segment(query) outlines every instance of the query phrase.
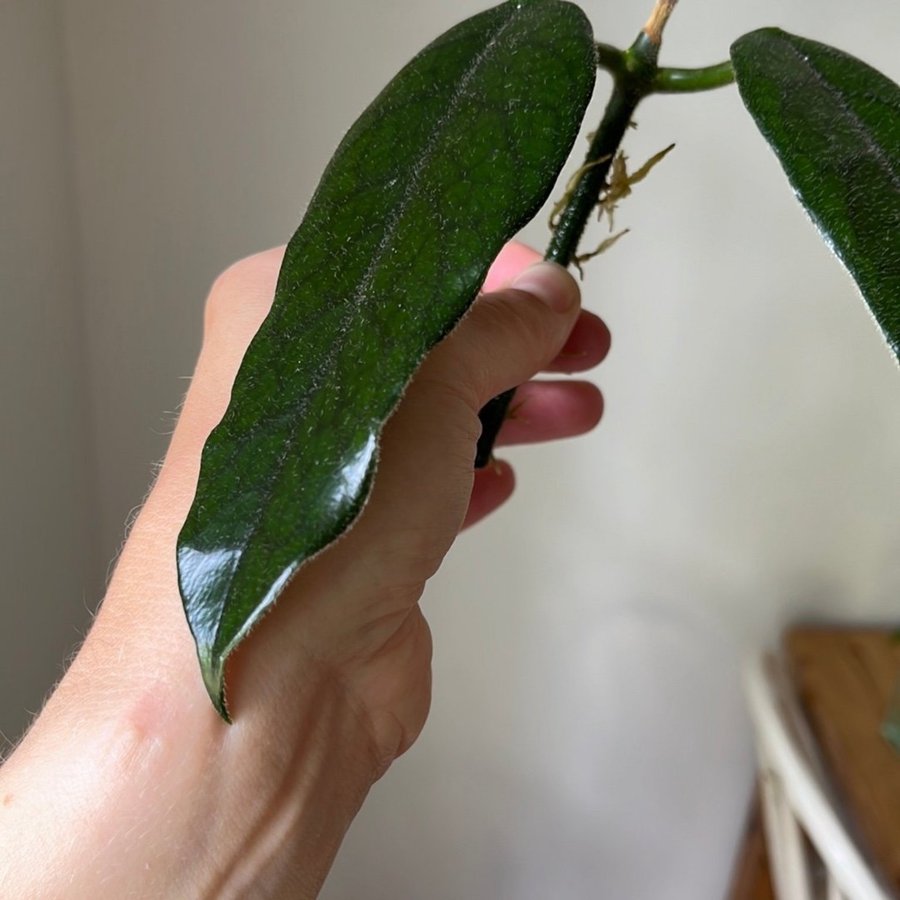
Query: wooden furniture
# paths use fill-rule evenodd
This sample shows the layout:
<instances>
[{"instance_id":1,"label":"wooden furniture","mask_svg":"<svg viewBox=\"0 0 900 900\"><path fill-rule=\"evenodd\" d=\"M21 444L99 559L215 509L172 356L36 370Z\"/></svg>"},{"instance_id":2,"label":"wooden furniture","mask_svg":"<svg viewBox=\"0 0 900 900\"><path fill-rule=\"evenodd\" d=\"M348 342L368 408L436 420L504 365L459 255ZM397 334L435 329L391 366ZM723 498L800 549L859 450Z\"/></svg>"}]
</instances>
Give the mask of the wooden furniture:
<instances>
[{"instance_id":1,"label":"wooden furniture","mask_svg":"<svg viewBox=\"0 0 900 900\"><path fill-rule=\"evenodd\" d=\"M798 627L787 633L784 644L786 662L805 715L816 740L827 776L831 782L858 846L887 884L900 894L900 755L885 739L881 730L900 675L900 646L894 629Z\"/></svg>"},{"instance_id":2,"label":"wooden furniture","mask_svg":"<svg viewBox=\"0 0 900 900\"><path fill-rule=\"evenodd\" d=\"M900 895L900 754L883 738L882 725L895 697L900 671L900 643L889 629L797 627L786 634L783 653L777 658L771 654L749 662L746 674L747 693L756 734L764 814L754 813L750 819L729 894L730 900L806 900L814 897L883 898Z\"/></svg>"},{"instance_id":3,"label":"wooden furniture","mask_svg":"<svg viewBox=\"0 0 900 900\"><path fill-rule=\"evenodd\" d=\"M745 828L744 836L736 858L728 900L776 900L770 872L764 834L762 813L758 788L757 788Z\"/></svg>"}]
</instances>

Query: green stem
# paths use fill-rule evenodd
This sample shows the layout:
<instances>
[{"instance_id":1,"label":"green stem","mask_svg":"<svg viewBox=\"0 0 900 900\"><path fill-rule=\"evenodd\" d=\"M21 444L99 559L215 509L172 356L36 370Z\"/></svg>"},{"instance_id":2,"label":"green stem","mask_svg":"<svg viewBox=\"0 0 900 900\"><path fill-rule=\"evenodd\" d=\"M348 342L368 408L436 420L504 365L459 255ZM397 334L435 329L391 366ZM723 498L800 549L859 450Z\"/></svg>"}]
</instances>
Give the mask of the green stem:
<instances>
[{"instance_id":1,"label":"green stem","mask_svg":"<svg viewBox=\"0 0 900 900\"><path fill-rule=\"evenodd\" d=\"M590 215L597 203L612 162L639 102L645 96L649 79L656 70L654 49L643 33L626 53L616 50L614 55L606 52L615 48L598 46L598 64L608 64L615 67L613 92L587 154L581 176L574 187L554 229L545 259L567 266L575 260L578 245ZM483 428L476 449L475 468L482 468L490 462L495 439L507 415L516 389L511 389L489 401L478 414ZM648 59L648 51L653 54L652 60Z\"/></svg>"},{"instance_id":2,"label":"green stem","mask_svg":"<svg viewBox=\"0 0 900 900\"><path fill-rule=\"evenodd\" d=\"M643 95L629 90L623 79L617 81L600 125L596 132L586 156L582 175L575 186L553 232L545 258L565 266L571 264L577 254L577 248L591 213L596 206L614 157Z\"/></svg>"},{"instance_id":3,"label":"green stem","mask_svg":"<svg viewBox=\"0 0 900 900\"><path fill-rule=\"evenodd\" d=\"M700 68L659 68L653 80L651 89L653 93L675 93L705 91L728 85L734 82L734 72L730 60L716 65Z\"/></svg>"},{"instance_id":4,"label":"green stem","mask_svg":"<svg viewBox=\"0 0 900 900\"><path fill-rule=\"evenodd\" d=\"M545 259L567 266L576 260L578 246L590 215L598 203L611 166L637 107L642 99L652 93L704 90L728 83L733 77L728 64L695 70L677 69L660 69L657 64L662 32L677 0L659 0L646 27L626 52L606 44L596 44L597 65L613 75L613 91L600 124L591 143L578 179L566 198L566 204L555 225ZM505 418L514 393L514 388L492 399L481 411L482 434L478 442L475 463L476 468L484 467L491 459L494 441Z\"/></svg>"},{"instance_id":5,"label":"green stem","mask_svg":"<svg viewBox=\"0 0 900 900\"><path fill-rule=\"evenodd\" d=\"M631 47L624 53L604 45L598 45L598 65L603 59L614 74L613 91L585 158L581 176L572 190L556 224L545 258L565 266L570 265L575 259L579 242L591 213L597 204L614 158L640 101L650 92L653 79L658 71L656 63L659 46L650 41L645 32L641 32Z\"/></svg>"},{"instance_id":6,"label":"green stem","mask_svg":"<svg viewBox=\"0 0 900 900\"><path fill-rule=\"evenodd\" d=\"M615 77L619 77L623 75L625 71L625 53L621 50L611 45L602 43L595 44L597 66L607 71Z\"/></svg>"}]
</instances>

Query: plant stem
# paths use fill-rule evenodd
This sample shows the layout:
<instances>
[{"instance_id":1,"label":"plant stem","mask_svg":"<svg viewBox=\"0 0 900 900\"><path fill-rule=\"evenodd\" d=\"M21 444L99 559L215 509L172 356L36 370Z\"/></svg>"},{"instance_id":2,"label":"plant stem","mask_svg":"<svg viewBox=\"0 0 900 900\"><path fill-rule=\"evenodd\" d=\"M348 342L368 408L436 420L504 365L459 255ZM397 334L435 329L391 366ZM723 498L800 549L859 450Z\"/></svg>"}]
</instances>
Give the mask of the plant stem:
<instances>
[{"instance_id":1,"label":"plant stem","mask_svg":"<svg viewBox=\"0 0 900 900\"><path fill-rule=\"evenodd\" d=\"M733 78L729 63L703 69L659 69L657 62L663 32L678 0L656 0L656 4L647 23L627 52L601 42L596 45L597 65L613 75L613 90L600 124L592 140L578 179L565 198L565 206L555 223L545 259L567 267L576 261L578 245L590 216L600 199L611 166L637 107L643 98L655 92L675 92L704 90L726 84ZM506 417L515 388L492 399L479 413L483 430L478 442L475 463L476 468L484 467L491 460L494 441Z\"/></svg>"},{"instance_id":2,"label":"plant stem","mask_svg":"<svg viewBox=\"0 0 900 900\"><path fill-rule=\"evenodd\" d=\"M677 3L677 0L657 0L650 17L644 27L643 32L648 38L657 48L661 45L663 32L668 21Z\"/></svg>"},{"instance_id":3,"label":"plant stem","mask_svg":"<svg viewBox=\"0 0 900 900\"><path fill-rule=\"evenodd\" d=\"M589 147L582 173L571 193L554 229L545 258L567 267L575 259L577 248L591 213L598 201L612 162L639 102L646 94L647 76L638 77L630 70L639 68L629 56L630 51L623 53L613 48L606 48L601 52L598 46L598 64L608 63L605 67L614 66L614 88L600 124ZM511 389L490 400L479 413L482 427L476 450L475 467L482 468L488 464L491 458L496 437L507 415L515 390ZM642 49L648 44L642 32L632 49L640 44ZM655 63L650 63L650 69L655 73Z\"/></svg>"},{"instance_id":4,"label":"plant stem","mask_svg":"<svg viewBox=\"0 0 900 900\"><path fill-rule=\"evenodd\" d=\"M734 72L730 60L716 65L700 68L660 68L657 73L652 83L652 93L676 93L704 91L728 85L734 82Z\"/></svg>"},{"instance_id":5,"label":"plant stem","mask_svg":"<svg viewBox=\"0 0 900 900\"><path fill-rule=\"evenodd\" d=\"M611 45L597 42L595 46L597 67L604 69L617 78L623 76L625 69L625 53L621 50Z\"/></svg>"},{"instance_id":6,"label":"plant stem","mask_svg":"<svg viewBox=\"0 0 900 900\"><path fill-rule=\"evenodd\" d=\"M578 245L590 215L597 203L613 160L639 102L643 95L634 93L626 88L619 82L613 92L585 159L585 168L560 216L544 258L567 267L575 259Z\"/></svg>"}]
</instances>

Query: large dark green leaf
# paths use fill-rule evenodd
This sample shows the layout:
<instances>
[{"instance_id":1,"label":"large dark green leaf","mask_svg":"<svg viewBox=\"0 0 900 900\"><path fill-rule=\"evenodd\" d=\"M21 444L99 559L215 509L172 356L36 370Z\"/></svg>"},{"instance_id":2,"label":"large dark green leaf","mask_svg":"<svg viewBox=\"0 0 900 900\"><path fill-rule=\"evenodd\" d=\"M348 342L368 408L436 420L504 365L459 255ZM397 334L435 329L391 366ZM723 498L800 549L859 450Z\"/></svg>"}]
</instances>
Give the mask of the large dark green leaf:
<instances>
[{"instance_id":1,"label":"large dark green leaf","mask_svg":"<svg viewBox=\"0 0 900 900\"><path fill-rule=\"evenodd\" d=\"M742 100L778 157L799 198L823 236L853 276L894 353L900 358L900 87L865 63L836 49L774 29L764 29L741 37L730 50Z\"/></svg>"},{"instance_id":2,"label":"large dark green leaf","mask_svg":"<svg viewBox=\"0 0 900 900\"><path fill-rule=\"evenodd\" d=\"M205 446L196 497L178 541L179 582L207 688L219 712L226 717L223 675L225 658L276 598L297 567L345 531L360 511L372 481L380 431L424 355L453 327L475 297L489 265L502 246L542 206L575 139L595 78L591 27L579 8L559 0L521 0L505 3L465 21L436 40L403 69L357 121L338 148L285 255L272 310L248 350L236 380L229 408Z\"/></svg>"}]
</instances>

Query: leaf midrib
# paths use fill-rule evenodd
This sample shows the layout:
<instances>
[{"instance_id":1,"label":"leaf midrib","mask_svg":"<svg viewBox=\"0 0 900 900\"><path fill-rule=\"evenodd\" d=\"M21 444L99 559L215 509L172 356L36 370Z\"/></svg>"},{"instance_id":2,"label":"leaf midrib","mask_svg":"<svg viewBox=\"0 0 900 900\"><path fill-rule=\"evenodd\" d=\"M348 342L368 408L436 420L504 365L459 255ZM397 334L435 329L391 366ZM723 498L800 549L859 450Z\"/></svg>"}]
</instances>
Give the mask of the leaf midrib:
<instances>
[{"instance_id":1,"label":"leaf midrib","mask_svg":"<svg viewBox=\"0 0 900 900\"><path fill-rule=\"evenodd\" d=\"M347 304L345 314L341 319L342 331L359 309L374 278L380 264L396 236L396 230L416 192L421 176L430 163L438 139L454 116L466 89L479 69L490 56L503 34L517 20L511 15L496 31L477 54L454 90L445 112L438 120L418 161L414 166L398 203L387 221L384 233L369 264L359 280L352 302ZM269 494L284 474L286 460L297 439L298 430L295 426L285 441L283 449L264 484L264 491ZM265 508L261 505L245 533L247 537L240 556L227 581L228 592L243 570L248 548L264 516ZM267 611L274 599L268 592L259 601L253 615L222 650L227 651L257 619L259 610ZM330 351L316 371L320 379L328 376L334 371L339 354ZM295 408L296 417L301 417L309 405L309 398L305 396ZM223 620L220 616L212 644L213 651L218 646ZM305 560L300 558L288 566L292 574ZM228 593L223 593L222 610L228 605Z\"/></svg>"},{"instance_id":2,"label":"leaf midrib","mask_svg":"<svg viewBox=\"0 0 900 900\"><path fill-rule=\"evenodd\" d=\"M840 103L841 108L851 121L854 131L861 139L864 149L871 150L872 154L889 174L890 179L896 189L900 192L900 175L894 169L889 156L879 142L871 136L871 132L866 123L853 108L845 103ZM803 54L798 47L789 41L783 40L784 45L802 62L808 64L808 70L815 78L817 84L833 97L839 100L845 98L846 94L833 84L810 57Z\"/></svg>"}]
</instances>

